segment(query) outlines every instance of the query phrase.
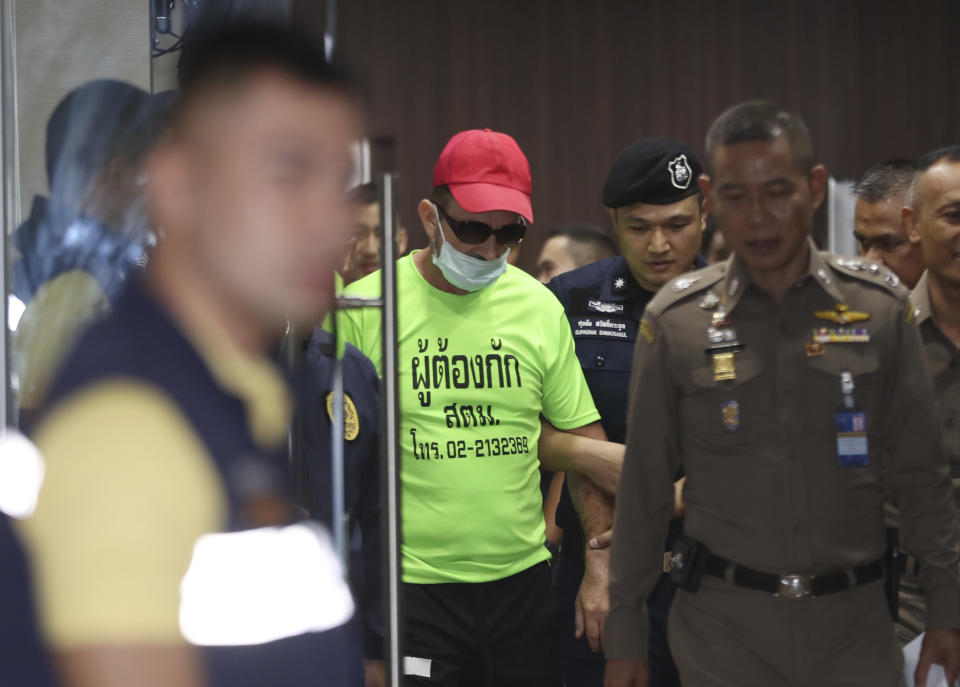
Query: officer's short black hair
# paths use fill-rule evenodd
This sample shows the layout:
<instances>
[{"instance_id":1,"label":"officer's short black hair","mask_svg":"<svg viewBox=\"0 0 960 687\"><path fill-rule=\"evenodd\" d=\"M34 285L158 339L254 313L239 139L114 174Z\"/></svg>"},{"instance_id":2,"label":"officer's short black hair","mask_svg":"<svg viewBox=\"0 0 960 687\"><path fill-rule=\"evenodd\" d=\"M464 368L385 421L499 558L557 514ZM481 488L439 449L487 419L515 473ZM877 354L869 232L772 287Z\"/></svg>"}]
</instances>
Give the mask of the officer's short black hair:
<instances>
[{"instance_id":1,"label":"officer's short black hair","mask_svg":"<svg viewBox=\"0 0 960 687\"><path fill-rule=\"evenodd\" d=\"M920 206L919 199L916 190L918 182L922 174L938 163L945 160L949 162L960 162L960 144L953 144L944 147L938 148L927 153L918 158L916 162L916 172L908 193L907 204L917 210Z\"/></svg>"},{"instance_id":2,"label":"officer's short black hair","mask_svg":"<svg viewBox=\"0 0 960 687\"><path fill-rule=\"evenodd\" d=\"M364 206L380 203L380 188L378 183L374 182L369 182L352 187L348 194L349 198L354 204Z\"/></svg>"},{"instance_id":3,"label":"officer's short black hair","mask_svg":"<svg viewBox=\"0 0 960 687\"><path fill-rule=\"evenodd\" d=\"M909 190L917 173L916 163L908 158L896 157L873 165L866 169L855 183L853 189L854 195L868 203L877 203L893 196L901 194Z\"/></svg>"},{"instance_id":4,"label":"officer's short black hair","mask_svg":"<svg viewBox=\"0 0 960 687\"><path fill-rule=\"evenodd\" d=\"M728 109L718 116L711 125L706 138L706 162L708 170L712 172L715 151L718 146L750 142L769 142L782 137L788 141L796 167L803 173L809 173L815 163L810 133L804 121L799 115L785 110L774 104L763 101L751 101L738 104Z\"/></svg>"},{"instance_id":5,"label":"officer's short black hair","mask_svg":"<svg viewBox=\"0 0 960 687\"><path fill-rule=\"evenodd\" d=\"M919 158L916 163L916 169L920 172L926 171L935 164L944 160L951 162L960 162L960 144L954 144L930 151Z\"/></svg>"},{"instance_id":6,"label":"officer's short black hair","mask_svg":"<svg viewBox=\"0 0 960 687\"><path fill-rule=\"evenodd\" d=\"M545 240L557 237L567 237L570 243L569 250L578 266L617 255L617 248L612 238L605 231L590 225L564 225L550 231Z\"/></svg>"},{"instance_id":7,"label":"officer's short black hair","mask_svg":"<svg viewBox=\"0 0 960 687\"><path fill-rule=\"evenodd\" d=\"M182 53L178 65L178 78L181 94L179 101L178 113L183 111L197 94L216 88L221 88L239 83L264 70L275 70L308 85L327 89L359 101L363 99L359 83L343 65L334 65L327 61L319 41L296 30L272 25L235 23L220 27L195 29L185 36Z\"/></svg>"}]
</instances>

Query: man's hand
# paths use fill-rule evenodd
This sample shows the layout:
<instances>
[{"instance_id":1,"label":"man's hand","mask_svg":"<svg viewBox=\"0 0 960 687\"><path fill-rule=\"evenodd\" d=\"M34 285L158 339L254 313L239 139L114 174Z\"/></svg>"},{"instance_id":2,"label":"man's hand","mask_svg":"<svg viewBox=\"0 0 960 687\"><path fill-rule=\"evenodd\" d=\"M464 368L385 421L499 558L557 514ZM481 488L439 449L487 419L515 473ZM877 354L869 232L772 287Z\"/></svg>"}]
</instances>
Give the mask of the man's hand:
<instances>
[{"instance_id":1,"label":"man's hand","mask_svg":"<svg viewBox=\"0 0 960 687\"><path fill-rule=\"evenodd\" d=\"M686 477L683 477L674 483L674 494L675 492L673 518L676 519L684 517L685 511L685 507L682 495Z\"/></svg>"},{"instance_id":2,"label":"man's hand","mask_svg":"<svg viewBox=\"0 0 960 687\"><path fill-rule=\"evenodd\" d=\"M649 667L647 661L639 660L615 659L606 661L604 681L604 687L649 687Z\"/></svg>"},{"instance_id":3,"label":"man's hand","mask_svg":"<svg viewBox=\"0 0 960 687\"><path fill-rule=\"evenodd\" d=\"M586 635L591 651L598 652L603 650L603 633L604 621L609 608L609 550L588 550L585 554L585 572L575 604L575 636L579 638Z\"/></svg>"},{"instance_id":4,"label":"man's hand","mask_svg":"<svg viewBox=\"0 0 960 687\"><path fill-rule=\"evenodd\" d=\"M590 539L588 543L589 547L594 550L609 549L612 542L613 531L612 528Z\"/></svg>"},{"instance_id":5,"label":"man's hand","mask_svg":"<svg viewBox=\"0 0 960 687\"><path fill-rule=\"evenodd\" d=\"M947 684L952 686L960 675L960 629L938 628L926 631L922 645L917 668L914 677L916 687L925 687L928 673L933 663L943 666L946 676Z\"/></svg>"}]
</instances>

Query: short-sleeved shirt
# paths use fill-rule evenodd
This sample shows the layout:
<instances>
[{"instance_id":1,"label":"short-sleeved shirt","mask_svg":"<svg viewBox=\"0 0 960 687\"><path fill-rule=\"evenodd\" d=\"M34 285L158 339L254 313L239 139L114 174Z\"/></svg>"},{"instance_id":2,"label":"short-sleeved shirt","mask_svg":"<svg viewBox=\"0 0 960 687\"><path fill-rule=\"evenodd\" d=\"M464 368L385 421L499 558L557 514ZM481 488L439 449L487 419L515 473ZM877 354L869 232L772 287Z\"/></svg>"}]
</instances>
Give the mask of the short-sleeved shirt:
<instances>
[{"instance_id":1,"label":"short-sleeved shirt","mask_svg":"<svg viewBox=\"0 0 960 687\"><path fill-rule=\"evenodd\" d=\"M614 256L556 276L548 285L563 305L574 338L577 356L599 412L608 440L622 444L626 437L626 407L634 345L640 320L647 303L656 294L639 286L632 274L624 256Z\"/></svg>"},{"instance_id":2,"label":"short-sleeved shirt","mask_svg":"<svg viewBox=\"0 0 960 687\"><path fill-rule=\"evenodd\" d=\"M3 620L0 624L0 685L28 685L32 687L53 687L58 684L54 677L53 665L41 640L37 625L27 562L8 516L0 511L0 606L3 610Z\"/></svg>"},{"instance_id":3,"label":"short-sleeved shirt","mask_svg":"<svg viewBox=\"0 0 960 687\"><path fill-rule=\"evenodd\" d=\"M751 568L777 574L815 575L844 570L878 559L887 547L883 504L888 491L901 507L904 548L922 561L921 579L927 590L930 627L956 627L960 617L956 521L946 463L941 454L930 385L923 368L920 339L898 278L875 264L818 253L810 241L808 270L778 302L753 283L745 266L737 259L674 279L649 303L639 330L631 384L630 421L616 514L611 559L610 610L606 620L607 658L637 658L647 655L646 599L660 576L659 553L673 501L672 481L681 465L685 471L685 532L719 556ZM850 460L847 427L866 436L856 460Z\"/></svg>"},{"instance_id":4,"label":"short-sleeved shirt","mask_svg":"<svg viewBox=\"0 0 960 687\"><path fill-rule=\"evenodd\" d=\"M573 333L577 355L598 410L608 441L625 443L628 396L633 354L638 327L647 304L656 294L640 286L634 278L624 256L614 256L559 275L548 284L563 306ZM564 487L556 518L557 524L573 537L572 545L582 545L582 531L568 491ZM698 255L695 266L699 269L707 264Z\"/></svg>"},{"instance_id":5,"label":"short-sleeved shirt","mask_svg":"<svg viewBox=\"0 0 960 687\"><path fill-rule=\"evenodd\" d=\"M939 328L931 305L927 272L925 272L910 295L923 345L925 362L933 384L935 403L940 424L942 449L949 461L955 489L955 496L960 506L960 351Z\"/></svg>"},{"instance_id":6,"label":"short-sleeved shirt","mask_svg":"<svg viewBox=\"0 0 960 687\"><path fill-rule=\"evenodd\" d=\"M538 468L538 444L541 414L561 431L581 427L599 419L575 354L572 338L561 305L545 287L512 266L492 285L473 293L458 296L432 287L419 272L410 254L397 262L398 326L398 383L401 413L400 440L402 455L403 579L412 583L481 582L502 579L547 559ZM344 312L340 320L342 335L381 367L380 311L368 308ZM380 273L375 273L347 287L345 295L366 296L379 293Z\"/></svg>"},{"instance_id":7,"label":"short-sleeved shirt","mask_svg":"<svg viewBox=\"0 0 960 687\"><path fill-rule=\"evenodd\" d=\"M291 513L285 500L289 476L284 450L291 403L284 377L270 360L241 351L212 326L185 332L141 283L133 280L121 294L110 316L96 323L82 336L54 384L33 436L48 466L34 515L19 524L34 575L41 626L48 644L58 651L94 646L185 645L181 622L181 584L192 562L196 541L209 533L236 532L278 524ZM359 646L355 648L356 664L325 665L323 657L333 645L340 656L348 657L350 646L328 633L302 632L252 647L215 645L203 647L204 665L211 685L303 684L303 676L322 669L329 676L359 672Z\"/></svg>"}]
</instances>

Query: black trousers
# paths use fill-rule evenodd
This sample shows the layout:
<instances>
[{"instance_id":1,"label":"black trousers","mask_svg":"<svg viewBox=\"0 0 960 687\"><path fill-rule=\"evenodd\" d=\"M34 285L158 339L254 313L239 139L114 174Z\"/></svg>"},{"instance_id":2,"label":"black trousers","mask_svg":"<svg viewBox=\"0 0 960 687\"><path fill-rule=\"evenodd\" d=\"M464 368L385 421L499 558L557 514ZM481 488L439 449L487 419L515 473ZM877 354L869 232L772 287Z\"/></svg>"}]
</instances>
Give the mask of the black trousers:
<instances>
[{"instance_id":1,"label":"black trousers","mask_svg":"<svg viewBox=\"0 0 960 687\"><path fill-rule=\"evenodd\" d=\"M404 685L408 687L443 685L447 687L557 687L560 683L555 639L557 617L549 564L542 563L502 580L480 583L404 584Z\"/></svg>"}]
</instances>

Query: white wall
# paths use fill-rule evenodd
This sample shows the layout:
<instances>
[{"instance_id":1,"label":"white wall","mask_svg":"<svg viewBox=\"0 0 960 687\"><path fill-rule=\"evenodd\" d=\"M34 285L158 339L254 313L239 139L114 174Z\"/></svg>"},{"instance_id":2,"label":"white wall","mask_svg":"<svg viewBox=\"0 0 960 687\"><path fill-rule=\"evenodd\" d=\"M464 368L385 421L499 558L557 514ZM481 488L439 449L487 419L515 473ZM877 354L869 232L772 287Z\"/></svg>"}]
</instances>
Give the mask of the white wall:
<instances>
[{"instance_id":1,"label":"white wall","mask_svg":"<svg viewBox=\"0 0 960 687\"><path fill-rule=\"evenodd\" d=\"M91 79L108 78L123 80L150 91L151 84L149 0L12 0L14 40L16 61L19 176L19 212L16 221L28 213L33 195L47 193L44 150L45 130L48 117L59 100L71 89Z\"/></svg>"}]
</instances>

